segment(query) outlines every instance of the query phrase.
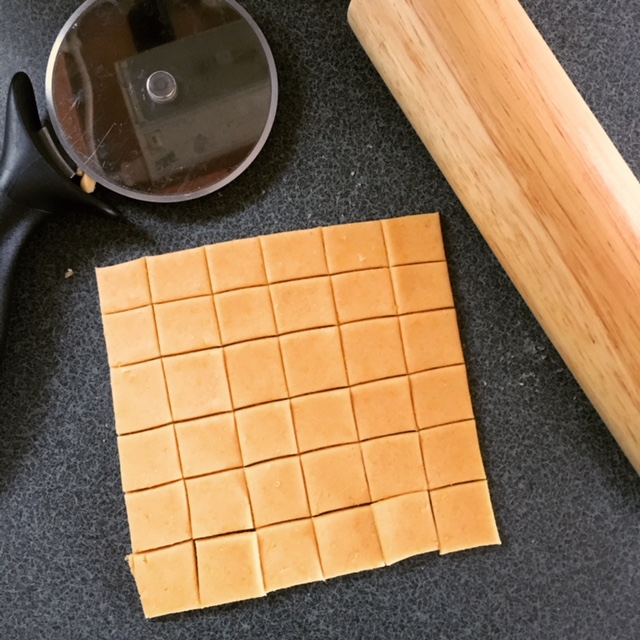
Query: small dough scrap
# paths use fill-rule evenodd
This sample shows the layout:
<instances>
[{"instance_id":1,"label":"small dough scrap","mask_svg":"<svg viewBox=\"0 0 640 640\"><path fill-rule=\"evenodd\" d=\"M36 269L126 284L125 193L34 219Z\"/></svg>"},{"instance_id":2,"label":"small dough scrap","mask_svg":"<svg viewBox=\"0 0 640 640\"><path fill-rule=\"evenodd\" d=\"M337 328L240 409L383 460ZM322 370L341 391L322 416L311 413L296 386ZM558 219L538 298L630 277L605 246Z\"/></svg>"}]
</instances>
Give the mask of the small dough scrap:
<instances>
[{"instance_id":1,"label":"small dough scrap","mask_svg":"<svg viewBox=\"0 0 640 640\"><path fill-rule=\"evenodd\" d=\"M273 283L328 274L321 229L315 229L301 230L260 237L268 281Z\"/></svg>"},{"instance_id":2,"label":"small dough scrap","mask_svg":"<svg viewBox=\"0 0 640 640\"><path fill-rule=\"evenodd\" d=\"M237 428L244 464L248 465L272 459L294 455L298 453L289 399L277 402L264 404L237 411L236 416Z\"/></svg>"},{"instance_id":3,"label":"small dough scrap","mask_svg":"<svg viewBox=\"0 0 640 640\"><path fill-rule=\"evenodd\" d=\"M212 295L158 304L154 306L157 329L161 352L164 356L181 354L193 351L212 348L221 346L221 340Z\"/></svg>"},{"instance_id":4,"label":"small dough scrap","mask_svg":"<svg viewBox=\"0 0 640 640\"><path fill-rule=\"evenodd\" d=\"M409 373L414 373L430 369L455 365L464 363L464 359L455 309L446 309L435 311L412 314L400 317L400 324L406 359Z\"/></svg>"},{"instance_id":5,"label":"small dough scrap","mask_svg":"<svg viewBox=\"0 0 640 640\"><path fill-rule=\"evenodd\" d=\"M180 481L158 487L125 494L125 501L130 531L132 547L134 553L156 549L192 539L189 512L184 481Z\"/></svg>"},{"instance_id":6,"label":"small dough scrap","mask_svg":"<svg viewBox=\"0 0 640 640\"><path fill-rule=\"evenodd\" d=\"M277 333L268 286L260 286L222 293L215 296L215 301L223 344L230 344L264 337L273 336Z\"/></svg>"},{"instance_id":7,"label":"small dough scrap","mask_svg":"<svg viewBox=\"0 0 640 640\"><path fill-rule=\"evenodd\" d=\"M323 580L323 575L312 520L306 519L297 521L281 523L258 530L258 540L266 592L272 592L276 590Z\"/></svg>"},{"instance_id":8,"label":"small dough scrap","mask_svg":"<svg viewBox=\"0 0 640 640\"><path fill-rule=\"evenodd\" d=\"M242 467L243 464L233 414L225 413L191 421L175 424L183 475L187 478Z\"/></svg>"},{"instance_id":9,"label":"small dough scrap","mask_svg":"<svg viewBox=\"0 0 640 640\"><path fill-rule=\"evenodd\" d=\"M287 383L291 396L307 394L346 386L347 382L339 331L337 327L330 327L286 335L280 338Z\"/></svg>"},{"instance_id":10,"label":"small dough scrap","mask_svg":"<svg viewBox=\"0 0 640 640\"><path fill-rule=\"evenodd\" d=\"M311 512L314 516L323 513L369 503L371 499L359 444L349 444L306 453L301 456L303 470Z\"/></svg>"},{"instance_id":11,"label":"small dough scrap","mask_svg":"<svg viewBox=\"0 0 640 640\"><path fill-rule=\"evenodd\" d=\"M374 502L399 495L426 490L427 486L418 433L414 432L383 437L362 443L362 453L371 497Z\"/></svg>"},{"instance_id":12,"label":"small dough scrap","mask_svg":"<svg viewBox=\"0 0 640 640\"><path fill-rule=\"evenodd\" d=\"M103 317L103 327L108 356L109 366L116 367L143 362L161 357L156 332L154 314L151 305L126 311L109 314Z\"/></svg>"},{"instance_id":13,"label":"small dough scrap","mask_svg":"<svg viewBox=\"0 0 640 640\"><path fill-rule=\"evenodd\" d=\"M168 424L172 422L172 417L166 387L163 368L160 360L153 360L143 363L119 368L111 369L111 379L116 429L117 434L121 435Z\"/></svg>"},{"instance_id":14,"label":"small dough scrap","mask_svg":"<svg viewBox=\"0 0 640 640\"><path fill-rule=\"evenodd\" d=\"M440 555L483 546L497 545L501 544L491 503L487 480L483 481L461 484L430 491L433 512L439 539Z\"/></svg>"},{"instance_id":15,"label":"small dough scrap","mask_svg":"<svg viewBox=\"0 0 640 640\"><path fill-rule=\"evenodd\" d=\"M169 425L164 427L118 437L118 446L120 462L122 486L125 492L129 492L149 488L176 481L182 479L182 473L173 425Z\"/></svg>"},{"instance_id":16,"label":"small dough scrap","mask_svg":"<svg viewBox=\"0 0 640 640\"><path fill-rule=\"evenodd\" d=\"M322 229L328 266L331 273L336 273L383 267L388 265L384 238L381 223L377 221L371 221L326 227Z\"/></svg>"},{"instance_id":17,"label":"small dough scrap","mask_svg":"<svg viewBox=\"0 0 640 640\"><path fill-rule=\"evenodd\" d=\"M474 418L467 377L466 366L459 365L410 375L410 378L418 428L422 429L467 420Z\"/></svg>"},{"instance_id":18,"label":"small dough scrap","mask_svg":"<svg viewBox=\"0 0 640 640\"><path fill-rule=\"evenodd\" d=\"M200 608L194 546L193 541L189 541L162 549L132 555L128 558L131 570L135 578L145 617L150 618Z\"/></svg>"},{"instance_id":19,"label":"small dough scrap","mask_svg":"<svg viewBox=\"0 0 640 640\"><path fill-rule=\"evenodd\" d=\"M256 527L260 527L281 522L303 518L310 516L304 482L299 457L295 456L266 462L245 468L254 519Z\"/></svg>"},{"instance_id":20,"label":"small dough scrap","mask_svg":"<svg viewBox=\"0 0 640 640\"><path fill-rule=\"evenodd\" d=\"M133 309L151 304L151 297L147 272L146 260L142 258L136 260L117 265L96 269L96 275L102 314L109 314Z\"/></svg>"},{"instance_id":21,"label":"small dough scrap","mask_svg":"<svg viewBox=\"0 0 640 640\"><path fill-rule=\"evenodd\" d=\"M172 413L175 421L187 420L230 411L232 408L222 349L214 349L164 358L163 360Z\"/></svg>"},{"instance_id":22,"label":"small dough scrap","mask_svg":"<svg viewBox=\"0 0 640 640\"><path fill-rule=\"evenodd\" d=\"M204 248L196 248L147 258L147 265L152 298L154 303L166 302L200 296L211 295L212 293Z\"/></svg>"},{"instance_id":23,"label":"small dough scrap","mask_svg":"<svg viewBox=\"0 0 640 640\"><path fill-rule=\"evenodd\" d=\"M187 479L186 486L189 503L193 538L204 538L234 532L248 530L253 528L253 520L244 472L241 468L200 477Z\"/></svg>"},{"instance_id":24,"label":"small dough scrap","mask_svg":"<svg viewBox=\"0 0 640 640\"><path fill-rule=\"evenodd\" d=\"M420 433L421 442L429 489L434 489L460 483L485 479L486 477L480 450L475 420L426 429Z\"/></svg>"},{"instance_id":25,"label":"small dough scrap","mask_svg":"<svg viewBox=\"0 0 640 640\"><path fill-rule=\"evenodd\" d=\"M389 269L385 268L353 272L332 276L335 301L340 322L345 323L368 319L395 316L397 312Z\"/></svg>"},{"instance_id":26,"label":"small dough scrap","mask_svg":"<svg viewBox=\"0 0 640 640\"><path fill-rule=\"evenodd\" d=\"M439 214L433 213L383 220L382 223L390 264L395 265L409 264L422 262L445 261L445 255Z\"/></svg>"},{"instance_id":27,"label":"small dough scrap","mask_svg":"<svg viewBox=\"0 0 640 640\"><path fill-rule=\"evenodd\" d=\"M376 568L384 566L384 561L374 519L371 504L361 507L330 513L314 518L314 524L323 571L325 579Z\"/></svg>"},{"instance_id":28,"label":"small dough scrap","mask_svg":"<svg viewBox=\"0 0 640 640\"><path fill-rule=\"evenodd\" d=\"M337 445L358 442L358 435L355 424L350 394L348 389L338 389L294 398L291 403L298 445L300 452L305 452Z\"/></svg>"},{"instance_id":29,"label":"small dough scrap","mask_svg":"<svg viewBox=\"0 0 640 640\"><path fill-rule=\"evenodd\" d=\"M228 373L229 382L234 408L237 409L249 406L288 398L288 392L282 362L278 338L267 338L225 347L225 357Z\"/></svg>"},{"instance_id":30,"label":"small dough scrap","mask_svg":"<svg viewBox=\"0 0 640 640\"><path fill-rule=\"evenodd\" d=\"M411 395L409 380L407 376L390 378L352 387L351 392L358 433L361 440L365 440L391 434L413 431L417 430Z\"/></svg>"},{"instance_id":31,"label":"small dough scrap","mask_svg":"<svg viewBox=\"0 0 640 640\"><path fill-rule=\"evenodd\" d=\"M389 565L413 556L438 550L438 540L428 492L423 491L390 498L373 504L372 508L385 562Z\"/></svg>"},{"instance_id":32,"label":"small dough scrap","mask_svg":"<svg viewBox=\"0 0 640 640\"><path fill-rule=\"evenodd\" d=\"M259 238L248 238L207 246L205 250L213 289L215 293L262 285L266 285L267 281Z\"/></svg>"},{"instance_id":33,"label":"small dough scrap","mask_svg":"<svg viewBox=\"0 0 640 640\"><path fill-rule=\"evenodd\" d=\"M337 325L337 320L331 284L329 276L298 280L271 285L271 292L278 331L282 334L333 325Z\"/></svg>"},{"instance_id":34,"label":"small dough scrap","mask_svg":"<svg viewBox=\"0 0 640 640\"><path fill-rule=\"evenodd\" d=\"M454 307L454 301L446 262L438 262L394 267L390 270L399 314L404 314L448 308Z\"/></svg>"},{"instance_id":35,"label":"small dough scrap","mask_svg":"<svg viewBox=\"0 0 640 640\"><path fill-rule=\"evenodd\" d=\"M340 327L349 382L353 385L406 374L406 368L399 325L397 318L383 318L363 321L346 325Z\"/></svg>"},{"instance_id":36,"label":"small dough scrap","mask_svg":"<svg viewBox=\"0 0 640 640\"><path fill-rule=\"evenodd\" d=\"M203 607L213 606L260 597L266 594L264 587L256 531L218 537L207 540L196 540L196 549L201 603Z\"/></svg>"}]
</instances>

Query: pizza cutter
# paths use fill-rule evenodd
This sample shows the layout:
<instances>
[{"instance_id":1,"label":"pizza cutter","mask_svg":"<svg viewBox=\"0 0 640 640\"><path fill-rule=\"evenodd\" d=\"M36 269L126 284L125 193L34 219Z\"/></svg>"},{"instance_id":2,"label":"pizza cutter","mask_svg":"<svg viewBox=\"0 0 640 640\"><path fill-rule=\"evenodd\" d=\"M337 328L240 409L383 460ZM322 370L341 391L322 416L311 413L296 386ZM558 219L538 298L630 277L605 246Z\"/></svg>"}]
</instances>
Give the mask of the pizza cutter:
<instances>
[{"instance_id":1,"label":"pizza cutter","mask_svg":"<svg viewBox=\"0 0 640 640\"><path fill-rule=\"evenodd\" d=\"M51 50L46 77L46 96L50 124L42 127L31 82L24 73L18 73L11 82L7 105L5 135L0 164L0 353L5 342L11 283L20 249L33 228L49 215L63 215L72 209L115 217L118 212L88 193L96 183L122 195L148 202L179 202L210 194L232 181L251 164L265 144L275 117L278 89L274 59L263 33L246 11L234 0L88 0L68 19Z\"/></svg>"}]
</instances>

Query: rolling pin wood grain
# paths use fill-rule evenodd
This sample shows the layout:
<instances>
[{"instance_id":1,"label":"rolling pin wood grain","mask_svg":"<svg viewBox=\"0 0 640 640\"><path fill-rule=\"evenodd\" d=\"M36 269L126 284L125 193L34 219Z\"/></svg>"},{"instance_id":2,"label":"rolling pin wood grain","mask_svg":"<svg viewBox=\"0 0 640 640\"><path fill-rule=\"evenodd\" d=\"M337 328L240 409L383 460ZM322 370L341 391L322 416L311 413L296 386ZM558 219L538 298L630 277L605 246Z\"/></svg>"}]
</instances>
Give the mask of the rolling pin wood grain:
<instances>
[{"instance_id":1,"label":"rolling pin wood grain","mask_svg":"<svg viewBox=\"0 0 640 640\"><path fill-rule=\"evenodd\" d=\"M485 238L637 471L640 473L640 185L633 174L517 0L351 0L348 21L373 62Z\"/></svg>"}]
</instances>

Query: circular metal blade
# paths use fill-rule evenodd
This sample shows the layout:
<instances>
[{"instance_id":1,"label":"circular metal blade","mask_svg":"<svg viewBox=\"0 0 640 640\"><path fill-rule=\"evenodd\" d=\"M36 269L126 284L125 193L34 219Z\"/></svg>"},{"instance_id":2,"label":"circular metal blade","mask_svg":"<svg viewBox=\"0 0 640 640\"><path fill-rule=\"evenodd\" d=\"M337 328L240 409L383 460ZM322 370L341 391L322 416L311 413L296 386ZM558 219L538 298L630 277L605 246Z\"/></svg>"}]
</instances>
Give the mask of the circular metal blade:
<instances>
[{"instance_id":1,"label":"circular metal blade","mask_svg":"<svg viewBox=\"0 0 640 640\"><path fill-rule=\"evenodd\" d=\"M278 89L275 63L265 37L248 13L234 0L88 0L72 15L58 36L48 62L46 88L49 113L59 141L77 165L103 186L130 197L146 201L171 202L192 199L220 189L244 171L264 146L275 117Z\"/></svg>"}]
</instances>

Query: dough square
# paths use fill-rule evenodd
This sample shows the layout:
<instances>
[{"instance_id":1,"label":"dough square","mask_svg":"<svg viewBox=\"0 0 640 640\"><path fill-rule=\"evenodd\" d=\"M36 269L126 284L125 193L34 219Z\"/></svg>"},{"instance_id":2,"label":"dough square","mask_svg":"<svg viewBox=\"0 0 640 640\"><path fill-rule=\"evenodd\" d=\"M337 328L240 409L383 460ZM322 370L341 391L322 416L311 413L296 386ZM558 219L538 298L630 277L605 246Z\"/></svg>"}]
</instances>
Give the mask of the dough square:
<instances>
[{"instance_id":1,"label":"dough square","mask_svg":"<svg viewBox=\"0 0 640 640\"><path fill-rule=\"evenodd\" d=\"M109 314L133 309L151 304L151 297L147 272L146 260L144 258L120 264L96 269L96 275L102 314Z\"/></svg>"},{"instance_id":2,"label":"dough square","mask_svg":"<svg viewBox=\"0 0 640 640\"><path fill-rule=\"evenodd\" d=\"M354 419L350 393L348 389L338 389L304 396L292 399L291 405L299 450L303 452L344 444L358 442L358 436Z\"/></svg>"},{"instance_id":3,"label":"dough square","mask_svg":"<svg viewBox=\"0 0 640 640\"><path fill-rule=\"evenodd\" d=\"M410 557L438 550L438 540L428 492L422 491L398 496L377 502L372 505L377 530L385 562L387 566Z\"/></svg>"},{"instance_id":4,"label":"dough square","mask_svg":"<svg viewBox=\"0 0 640 640\"><path fill-rule=\"evenodd\" d=\"M183 474L185 478L213 473L242 467L243 463L233 414L225 413L190 421L176 424L175 428Z\"/></svg>"},{"instance_id":5,"label":"dough square","mask_svg":"<svg viewBox=\"0 0 640 640\"><path fill-rule=\"evenodd\" d=\"M162 363L159 359L124 367L111 369L111 380L116 430L117 434L121 435L168 424L172 422L172 418L167 393Z\"/></svg>"},{"instance_id":6,"label":"dough square","mask_svg":"<svg viewBox=\"0 0 640 640\"><path fill-rule=\"evenodd\" d=\"M169 547L129 556L128 561L140 596L145 617L149 618L176 613L199 608L200 604L194 546L192 540Z\"/></svg>"},{"instance_id":7,"label":"dough square","mask_svg":"<svg viewBox=\"0 0 640 640\"><path fill-rule=\"evenodd\" d=\"M459 365L410 375L410 378L418 428L423 429L436 426L463 421L474 418L467 377L466 366Z\"/></svg>"},{"instance_id":8,"label":"dough square","mask_svg":"<svg viewBox=\"0 0 640 640\"><path fill-rule=\"evenodd\" d=\"M403 314L454 307L453 296L446 262L437 262L412 265L399 266L391 268L391 275L399 314Z\"/></svg>"},{"instance_id":9,"label":"dough square","mask_svg":"<svg viewBox=\"0 0 640 640\"><path fill-rule=\"evenodd\" d=\"M465 482L481 480L486 478L480 450L475 420L431 428L420 432L420 436L429 489L434 489L446 486Z\"/></svg>"},{"instance_id":10,"label":"dough square","mask_svg":"<svg viewBox=\"0 0 640 640\"><path fill-rule=\"evenodd\" d=\"M209 269L212 286L215 293L262 285L266 285L267 281L259 238L248 238L206 246L205 251Z\"/></svg>"},{"instance_id":11,"label":"dough square","mask_svg":"<svg viewBox=\"0 0 640 640\"><path fill-rule=\"evenodd\" d=\"M395 316L397 312L389 269L385 268L352 272L332 276L332 280L335 297L335 302L340 323L347 323L355 321L388 316Z\"/></svg>"},{"instance_id":12,"label":"dough square","mask_svg":"<svg viewBox=\"0 0 640 640\"><path fill-rule=\"evenodd\" d=\"M434 517L438 533L440 554L444 554L484 546L497 545L501 544L495 520L487 482L482 481L460 484L431 491L430 494Z\"/></svg>"},{"instance_id":13,"label":"dough square","mask_svg":"<svg viewBox=\"0 0 640 640\"><path fill-rule=\"evenodd\" d=\"M381 500L403 494L426 490L427 486L418 433L414 432L383 437L362 443L362 453L371 497L373 501Z\"/></svg>"},{"instance_id":14,"label":"dough square","mask_svg":"<svg viewBox=\"0 0 640 640\"><path fill-rule=\"evenodd\" d=\"M226 412L232 409L222 349L214 349L163 358L163 362L173 417L177 421L187 420L202 417L213 414Z\"/></svg>"},{"instance_id":15,"label":"dough square","mask_svg":"<svg viewBox=\"0 0 640 640\"><path fill-rule=\"evenodd\" d=\"M264 337L273 336L277 333L268 286L260 286L216 294L215 301L223 344L230 344Z\"/></svg>"},{"instance_id":16,"label":"dough square","mask_svg":"<svg viewBox=\"0 0 640 640\"><path fill-rule=\"evenodd\" d=\"M347 380L339 332L337 326L291 334L281 337L280 341L288 386L291 396L294 396L347 386Z\"/></svg>"},{"instance_id":17,"label":"dough square","mask_svg":"<svg viewBox=\"0 0 640 640\"><path fill-rule=\"evenodd\" d=\"M361 507L330 513L314 518L314 524L324 576L327 579L351 573L377 568L384 566L384 561L374 519L371 504Z\"/></svg>"},{"instance_id":18,"label":"dough square","mask_svg":"<svg viewBox=\"0 0 640 640\"><path fill-rule=\"evenodd\" d=\"M315 537L315 533L311 519L305 519L296 521L281 523L260 529L257 533L265 586L267 592L272 592L276 590L323 580L323 575Z\"/></svg>"},{"instance_id":19,"label":"dough square","mask_svg":"<svg viewBox=\"0 0 640 640\"><path fill-rule=\"evenodd\" d=\"M122 485L124 491L129 492L148 488L176 481L182 479L182 473L173 425L163 427L138 433L118 436L118 445Z\"/></svg>"},{"instance_id":20,"label":"dough square","mask_svg":"<svg viewBox=\"0 0 640 640\"><path fill-rule=\"evenodd\" d=\"M207 540L196 540L196 550L201 603L203 607L213 606L265 596L256 532L247 532L217 537Z\"/></svg>"},{"instance_id":21,"label":"dough square","mask_svg":"<svg viewBox=\"0 0 640 640\"><path fill-rule=\"evenodd\" d=\"M314 516L322 513L369 503L371 499L359 444L348 444L307 453L301 455L302 465L311 512Z\"/></svg>"},{"instance_id":22,"label":"dough square","mask_svg":"<svg viewBox=\"0 0 640 640\"><path fill-rule=\"evenodd\" d=\"M412 314L400 317L400 324L407 365L410 374L430 369L455 365L464 363L464 359L455 310L450 309Z\"/></svg>"},{"instance_id":23,"label":"dough square","mask_svg":"<svg viewBox=\"0 0 640 640\"><path fill-rule=\"evenodd\" d=\"M331 273L336 273L388 266L387 257L381 223L377 221L372 221L327 227L322 229L328 266Z\"/></svg>"},{"instance_id":24,"label":"dough square","mask_svg":"<svg viewBox=\"0 0 640 640\"><path fill-rule=\"evenodd\" d=\"M406 374L406 368L399 325L397 318L381 318L348 324L340 327L342 338L347 372L350 385L354 385L395 376Z\"/></svg>"},{"instance_id":25,"label":"dough square","mask_svg":"<svg viewBox=\"0 0 640 640\"><path fill-rule=\"evenodd\" d=\"M165 356L186 353L193 351L218 347L222 345L212 296L204 296L154 305L154 308L161 353Z\"/></svg>"},{"instance_id":26,"label":"dough square","mask_svg":"<svg viewBox=\"0 0 640 640\"><path fill-rule=\"evenodd\" d=\"M253 529L253 520L244 472L241 468L200 477L187 479L186 486L190 510L192 533L193 538L204 538L234 532Z\"/></svg>"},{"instance_id":27,"label":"dough square","mask_svg":"<svg viewBox=\"0 0 640 640\"><path fill-rule=\"evenodd\" d=\"M264 404L236 411L236 423L244 464L249 465L271 459L284 457L297 454L297 446L289 399L277 402Z\"/></svg>"},{"instance_id":28,"label":"dough square","mask_svg":"<svg viewBox=\"0 0 640 640\"><path fill-rule=\"evenodd\" d=\"M271 293L277 326L280 334L328 326L337 324L336 312L330 278L327 276L297 280L271 285Z\"/></svg>"},{"instance_id":29,"label":"dough square","mask_svg":"<svg viewBox=\"0 0 640 640\"><path fill-rule=\"evenodd\" d=\"M328 274L321 229L301 230L260 237L268 281L273 283Z\"/></svg>"},{"instance_id":30,"label":"dough square","mask_svg":"<svg viewBox=\"0 0 640 640\"><path fill-rule=\"evenodd\" d=\"M147 258L147 266L152 299L154 303L158 303L200 296L211 295L212 291L204 248L196 248Z\"/></svg>"},{"instance_id":31,"label":"dough square","mask_svg":"<svg viewBox=\"0 0 640 640\"><path fill-rule=\"evenodd\" d=\"M358 433L361 440L365 440L382 436L417 430L408 376L390 378L356 386L351 388L352 400Z\"/></svg>"},{"instance_id":32,"label":"dough square","mask_svg":"<svg viewBox=\"0 0 640 640\"><path fill-rule=\"evenodd\" d=\"M279 522L304 518L310 516L299 456L268 461L246 468L247 483L256 527L261 527Z\"/></svg>"},{"instance_id":33,"label":"dough square","mask_svg":"<svg viewBox=\"0 0 640 640\"><path fill-rule=\"evenodd\" d=\"M423 214L385 220L382 223L390 264L395 265L409 264L422 262L445 261L445 255L439 214Z\"/></svg>"},{"instance_id":34,"label":"dough square","mask_svg":"<svg viewBox=\"0 0 640 640\"><path fill-rule=\"evenodd\" d=\"M134 553L156 549L192 539L189 512L184 481L180 481L162 486L125 494L125 501L130 531L132 547Z\"/></svg>"},{"instance_id":35,"label":"dough square","mask_svg":"<svg viewBox=\"0 0 640 640\"><path fill-rule=\"evenodd\" d=\"M109 364L112 367L134 364L154 359L160 356L153 310L151 306L146 306L127 311L108 314L103 317L103 326Z\"/></svg>"},{"instance_id":36,"label":"dough square","mask_svg":"<svg viewBox=\"0 0 640 640\"><path fill-rule=\"evenodd\" d=\"M288 398L288 392L283 369L279 343L277 338L266 338L245 343L225 347L225 358L227 366L229 381L234 408L237 409L253 405Z\"/></svg>"}]
</instances>

